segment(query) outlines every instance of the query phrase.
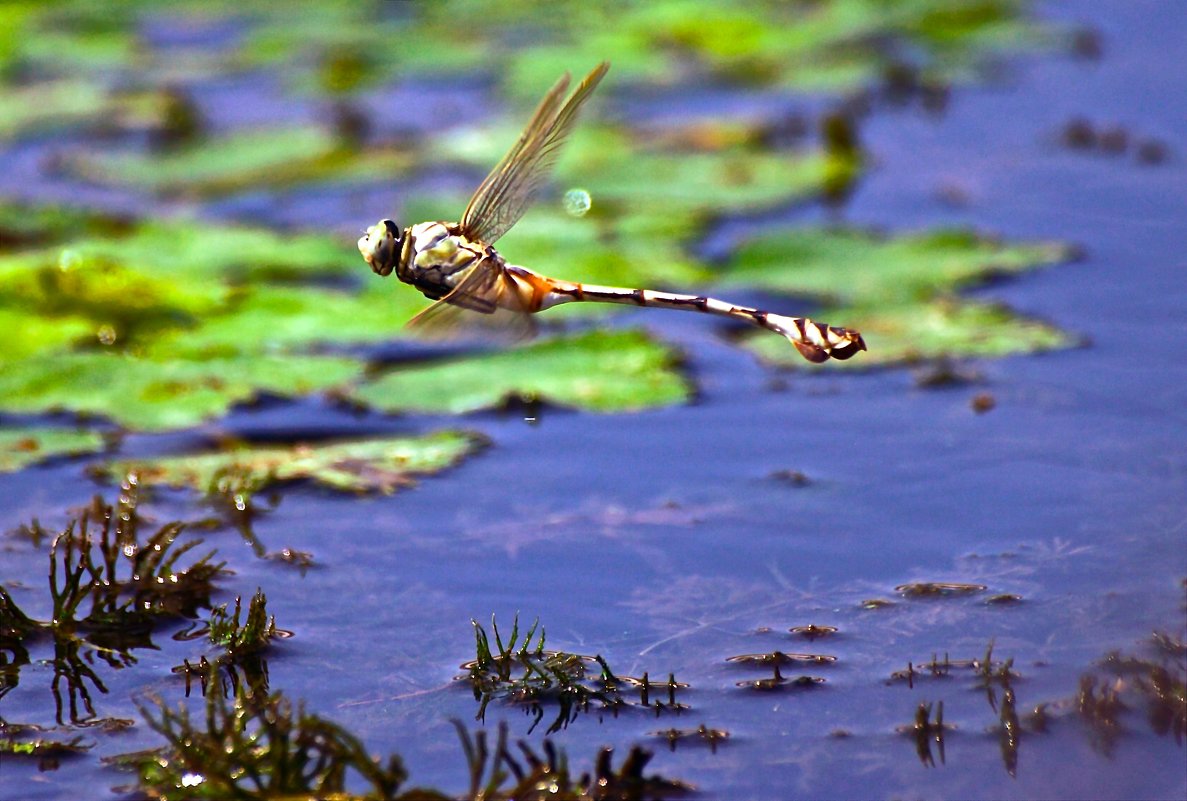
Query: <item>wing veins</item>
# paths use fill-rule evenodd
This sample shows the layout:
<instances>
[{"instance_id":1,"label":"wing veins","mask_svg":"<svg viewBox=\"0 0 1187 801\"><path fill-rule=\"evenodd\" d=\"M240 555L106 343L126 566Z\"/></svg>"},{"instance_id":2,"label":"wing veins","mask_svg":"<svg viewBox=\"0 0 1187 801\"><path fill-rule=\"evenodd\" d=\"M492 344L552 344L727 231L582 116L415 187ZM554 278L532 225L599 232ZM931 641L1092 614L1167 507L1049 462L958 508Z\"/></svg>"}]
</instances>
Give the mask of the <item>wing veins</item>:
<instances>
[{"instance_id":1,"label":"wing veins","mask_svg":"<svg viewBox=\"0 0 1187 801\"><path fill-rule=\"evenodd\" d=\"M565 74L544 97L517 142L484 180L470 201L461 221L462 231L470 238L492 244L516 223L525 211L536 189L555 163L561 145L572 128L580 107L587 100L609 69L609 64L604 61L587 75L564 104L557 107L569 83L569 74Z\"/></svg>"}]
</instances>

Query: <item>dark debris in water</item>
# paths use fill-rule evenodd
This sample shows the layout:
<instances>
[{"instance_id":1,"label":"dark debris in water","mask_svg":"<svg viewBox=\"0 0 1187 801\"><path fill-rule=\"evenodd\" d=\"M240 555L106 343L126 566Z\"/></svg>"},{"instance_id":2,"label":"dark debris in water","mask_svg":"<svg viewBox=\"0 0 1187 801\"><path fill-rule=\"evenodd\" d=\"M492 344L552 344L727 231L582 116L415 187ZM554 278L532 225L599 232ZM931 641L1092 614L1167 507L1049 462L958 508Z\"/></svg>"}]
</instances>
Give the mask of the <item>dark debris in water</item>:
<instances>
[{"instance_id":1,"label":"dark debris in water","mask_svg":"<svg viewBox=\"0 0 1187 801\"><path fill-rule=\"evenodd\" d=\"M970 595L985 591L988 588L984 585L969 583L939 582L916 582L895 586L895 591L907 598L944 598Z\"/></svg>"},{"instance_id":2,"label":"dark debris in water","mask_svg":"<svg viewBox=\"0 0 1187 801\"><path fill-rule=\"evenodd\" d=\"M666 740L671 751L675 752L678 744L706 744L712 753L716 753L718 746L730 738L730 733L722 729L714 729L702 724L694 729L686 729L672 728L651 732L651 736Z\"/></svg>"},{"instance_id":3,"label":"dark debris in water","mask_svg":"<svg viewBox=\"0 0 1187 801\"><path fill-rule=\"evenodd\" d=\"M1126 126L1119 124L1100 124L1081 116L1070 118L1063 126L1060 135L1061 144L1070 150L1113 157L1120 157L1131 153L1139 165L1159 165L1170 159L1170 148L1164 141L1156 137L1135 134Z\"/></svg>"},{"instance_id":4,"label":"dark debris in water","mask_svg":"<svg viewBox=\"0 0 1187 801\"><path fill-rule=\"evenodd\" d=\"M811 640L832 636L838 634L838 627L827 625L808 624L794 627L788 630L794 635Z\"/></svg>"},{"instance_id":5,"label":"dark debris in water","mask_svg":"<svg viewBox=\"0 0 1187 801\"><path fill-rule=\"evenodd\" d=\"M735 686L743 689L760 692L766 692L799 691L817 688L827 682L825 678L806 675L801 675L794 677L787 677L782 674L779 662L774 662L773 667L773 675L768 677L738 681Z\"/></svg>"},{"instance_id":6,"label":"dark debris in water","mask_svg":"<svg viewBox=\"0 0 1187 801\"><path fill-rule=\"evenodd\" d=\"M831 665L837 661L837 657L831 655L800 653L787 653L779 651L774 652L747 654L728 657L726 661L731 663L764 666L785 665L812 665L816 666Z\"/></svg>"}]
</instances>

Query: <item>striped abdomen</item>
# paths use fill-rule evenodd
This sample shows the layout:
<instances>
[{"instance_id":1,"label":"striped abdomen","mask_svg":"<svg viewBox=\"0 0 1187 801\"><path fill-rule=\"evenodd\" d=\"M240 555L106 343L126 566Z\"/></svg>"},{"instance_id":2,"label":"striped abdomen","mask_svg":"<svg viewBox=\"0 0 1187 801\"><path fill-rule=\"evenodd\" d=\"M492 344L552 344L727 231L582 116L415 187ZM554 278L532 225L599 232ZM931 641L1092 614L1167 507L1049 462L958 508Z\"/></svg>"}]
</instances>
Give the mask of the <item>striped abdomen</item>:
<instances>
[{"instance_id":1,"label":"striped abdomen","mask_svg":"<svg viewBox=\"0 0 1187 801\"><path fill-rule=\"evenodd\" d=\"M805 318L784 316L699 295L680 294L639 289L625 289L544 279L552 284L550 291L539 304L539 309L574 301L614 303L649 307L691 310L727 317L743 321L785 336L807 360L814 362L822 362L832 358L844 360L867 348L860 333L856 330L831 326ZM509 274L528 271L508 265Z\"/></svg>"}]
</instances>

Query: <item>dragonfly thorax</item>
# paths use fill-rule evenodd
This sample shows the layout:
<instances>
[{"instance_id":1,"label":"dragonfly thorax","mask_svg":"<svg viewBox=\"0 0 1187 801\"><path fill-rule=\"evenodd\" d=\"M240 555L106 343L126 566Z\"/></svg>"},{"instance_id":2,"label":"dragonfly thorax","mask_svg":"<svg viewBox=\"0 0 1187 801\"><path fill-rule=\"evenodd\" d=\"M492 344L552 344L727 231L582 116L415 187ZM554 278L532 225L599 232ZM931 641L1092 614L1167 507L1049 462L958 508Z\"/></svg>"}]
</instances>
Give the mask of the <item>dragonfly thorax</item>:
<instances>
[{"instance_id":1,"label":"dragonfly thorax","mask_svg":"<svg viewBox=\"0 0 1187 801\"><path fill-rule=\"evenodd\" d=\"M440 298L456 287L471 267L483 259L499 259L498 254L488 245L470 240L462 233L458 224L443 222L424 222L408 228L403 257L396 268L397 276L403 281L416 287L432 299Z\"/></svg>"}]
</instances>

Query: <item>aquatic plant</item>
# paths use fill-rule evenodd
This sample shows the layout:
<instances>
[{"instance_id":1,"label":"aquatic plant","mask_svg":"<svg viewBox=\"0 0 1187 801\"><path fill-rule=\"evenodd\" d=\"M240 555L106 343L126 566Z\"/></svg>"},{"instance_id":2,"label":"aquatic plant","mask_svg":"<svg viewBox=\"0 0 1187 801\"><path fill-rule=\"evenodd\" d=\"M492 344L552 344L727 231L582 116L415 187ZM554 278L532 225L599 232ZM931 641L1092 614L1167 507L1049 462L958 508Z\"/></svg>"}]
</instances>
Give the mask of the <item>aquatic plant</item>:
<instances>
[{"instance_id":1,"label":"aquatic plant","mask_svg":"<svg viewBox=\"0 0 1187 801\"><path fill-rule=\"evenodd\" d=\"M521 706L534 717L529 733L541 722L548 706L555 705L557 712L546 733L553 733L566 727L582 713L591 711L617 713L629 708L646 708L658 715L664 711L681 711L688 708L676 700L676 691L686 687L671 675L666 683L652 682L646 672L642 678L617 676L600 655L589 656L559 651L544 650L545 632L536 619L521 640L517 615L508 640L505 644L493 616L494 649L486 630L476 621L472 620L476 644L476 658L461 667L468 672L461 678L469 683L480 706L475 719L484 720L487 708L493 700L499 699ZM661 688L668 690L668 703L651 699L651 691ZM628 691L639 691L639 699L636 703L624 694Z\"/></svg>"},{"instance_id":2,"label":"aquatic plant","mask_svg":"<svg viewBox=\"0 0 1187 801\"><path fill-rule=\"evenodd\" d=\"M601 748L595 758L593 771L574 778L569 769L566 755L546 739L542 745L543 757L522 739L516 744L522 755L519 759L510 752L507 724L500 724L494 748L488 748L484 731L479 730L472 737L462 725L455 722L470 771L470 787L466 799L500 801L638 801L682 796L694 790L691 785L657 775L645 776L642 772L652 757L651 753L637 746L632 747L618 769L612 765L613 749ZM511 787L504 786L511 777L515 782Z\"/></svg>"},{"instance_id":3,"label":"aquatic plant","mask_svg":"<svg viewBox=\"0 0 1187 801\"><path fill-rule=\"evenodd\" d=\"M228 603L211 610L209 618L205 623L178 636L179 639L192 639L204 636L221 650L215 655L202 655L194 665L188 659L172 670L185 676L188 696L192 676L197 674L201 680L203 693L208 692L207 680L214 672L224 676L237 692L241 675L254 695L266 694L268 679L267 663L262 655L274 638L290 636L289 632L276 628L275 617L267 614L266 595L258 588L250 601L245 619L241 622L241 597L236 597L233 612L228 611Z\"/></svg>"},{"instance_id":4,"label":"aquatic plant","mask_svg":"<svg viewBox=\"0 0 1187 801\"><path fill-rule=\"evenodd\" d=\"M6 758L26 758L39 760L39 767L43 770L53 769L61 758L74 756L84 753L94 746L79 734L66 740L43 736L44 727L9 723L0 717L0 761Z\"/></svg>"},{"instance_id":5,"label":"aquatic plant","mask_svg":"<svg viewBox=\"0 0 1187 801\"><path fill-rule=\"evenodd\" d=\"M181 522L165 523L141 542L141 518L137 512L138 486L135 476L128 476L115 505L107 505L99 495L55 537L50 551L48 580L53 612L49 621L34 621L21 611L9 593L0 585L0 631L19 639L41 629L71 636L77 628L87 632L88 638L119 639L121 632L134 639L154 617L193 616L198 607L207 605L213 582L221 573L225 562L215 563L213 550L182 568L179 560L203 542L195 539L175 548L174 544L185 527ZM81 611L89 602L89 611Z\"/></svg>"},{"instance_id":6,"label":"aquatic plant","mask_svg":"<svg viewBox=\"0 0 1187 801\"><path fill-rule=\"evenodd\" d=\"M142 755L137 764L140 789L154 799L257 799L299 797L345 797L348 777L356 777L370 789L355 797L363 799L395 799L408 775L398 755L382 763L372 758L358 739L342 727L293 705L279 693L255 697L242 688L228 697L220 680L208 681L203 719L194 721L185 705L172 709L158 698L139 706L147 724L165 738L167 746L155 755Z\"/></svg>"},{"instance_id":7,"label":"aquatic plant","mask_svg":"<svg viewBox=\"0 0 1187 801\"><path fill-rule=\"evenodd\" d=\"M934 767L936 763L931 748L932 741L936 743L941 764L945 764L945 732L955 727L945 724L943 718L943 700L935 704L924 702L917 706L913 724L898 728L899 733L909 734L915 742L917 755L924 766ZM936 711L935 721L931 719L933 705Z\"/></svg>"},{"instance_id":8,"label":"aquatic plant","mask_svg":"<svg viewBox=\"0 0 1187 801\"><path fill-rule=\"evenodd\" d=\"M136 662L133 650L153 647L151 636L157 622L177 617L193 617L199 607L208 606L214 580L223 572L223 562L213 562L214 550L182 567L179 560L202 542L196 539L174 548L182 523L168 522L149 536L141 538L137 482L129 476L115 505L107 505L98 496L54 538L49 555L48 588L52 612L48 620L37 620L21 610L9 591L0 584L0 642L13 657L0 673L0 697L18 683L20 667L30 661L25 643L47 634L54 648L52 690L58 723L97 723L92 691L108 692L94 667L96 659L118 669Z\"/></svg>"},{"instance_id":9,"label":"aquatic plant","mask_svg":"<svg viewBox=\"0 0 1187 801\"><path fill-rule=\"evenodd\" d=\"M140 790L152 799L272 799L313 797L365 801L444 801L453 797L431 789L406 788L409 774L398 754L383 760L371 756L358 738L344 727L294 705L281 694L255 695L242 688L227 696L221 682L212 681L204 702L205 714L196 720L184 705L173 709L156 697L139 707L148 725L164 737L167 745L158 751L127 755L120 761L136 769ZM682 783L642 774L651 754L633 747L619 768L613 768L611 749L602 749L596 756L593 771L578 776L571 774L566 755L546 739L540 753L521 740L517 745L521 756L513 755L506 725L501 726L492 748L483 730L472 734L455 722L468 767L469 790L462 798L489 801L525 801L551 799L622 801L678 795L692 788Z\"/></svg>"},{"instance_id":10,"label":"aquatic plant","mask_svg":"<svg viewBox=\"0 0 1187 801\"><path fill-rule=\"evenodd\" d=\"M696 729L685 729L671 728L664 730L652 732L652 736L664 739L668 742L670 750L674 752L678 743L697 742L707 744L712 753L716 753L719 744L729 739L730 733L725 730L711 728L701 723Z\"/></svg>"}]
</instances>

